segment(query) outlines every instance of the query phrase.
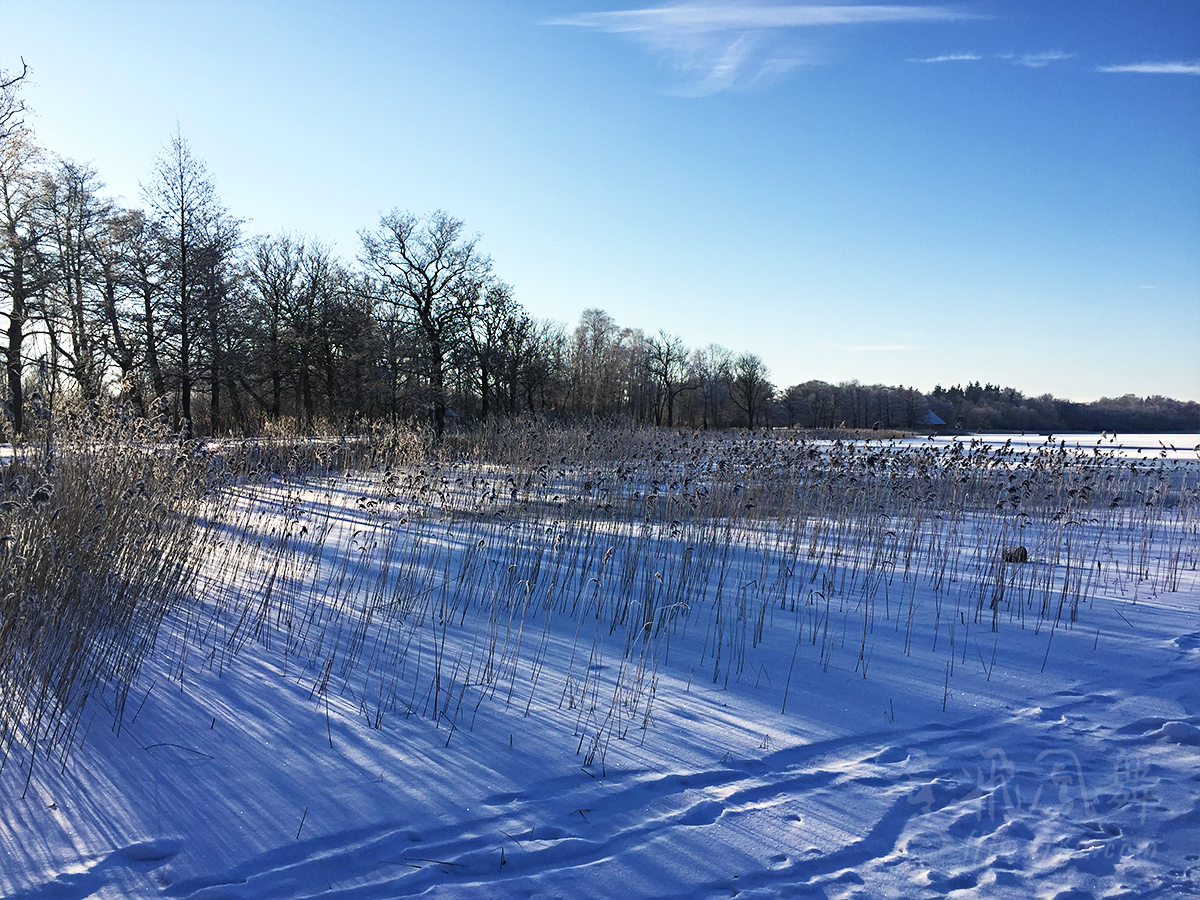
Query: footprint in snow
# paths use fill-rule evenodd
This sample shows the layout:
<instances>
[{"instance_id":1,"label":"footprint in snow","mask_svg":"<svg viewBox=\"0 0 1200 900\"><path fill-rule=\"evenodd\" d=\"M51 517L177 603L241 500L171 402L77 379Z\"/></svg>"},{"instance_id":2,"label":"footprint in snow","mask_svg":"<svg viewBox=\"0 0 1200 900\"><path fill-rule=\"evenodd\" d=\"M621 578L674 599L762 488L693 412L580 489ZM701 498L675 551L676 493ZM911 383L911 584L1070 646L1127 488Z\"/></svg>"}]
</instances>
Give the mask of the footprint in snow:
<instances>
[{"instance_id":1,"label":"footprint in snow","mask_svg":"<svg viewBox=\"0 0 1200 900\"><path fill-rule=\"evenodd\" d=\"M941 893L947 893L951 891L961 891L970 890L976 887L978 883L978 877L972 873L962 873L951 876L929 870L927 877L931 888Z\"/></svg>"},{"instance_id":2,"label":"footprint in snow","mask_svg":"<svg viewBox=\"0 0 1200 900\"><path fill-rule=\"evenodd\" d=\"M1011 820L1004 825L1000 830L1005 838L1020 841L1029 841L1036 837L1034 833L1026 823L1018 820Z\"/></svg>"},{"instance_id":3,"label":"footprint in snow","mask_svg":"<svg viewBox=\"0 0 1200 900\"><path fill-rule=\"evenodd\" d=\"M713 824L723 813L724 809L722 804L716 801L704 801L697 804L687 811L679 820L681 824L689 826L697 826Z\"/></svg>"},{"instance_id":4,"label":"footprint in snow","mask_svg":"<svg viewBox=\"0 0 1200 900\"><path fill-rule=\"evenodd\" d=\"M487 798L482 801L483 805L494 806L501 806L510 804L524 798L522 793L498 793Z\"/></svg>"},{"instance_id":5,"label":"footprint in snow","mask_svg":"<svg viewBox=\"0 0 1200 900\"><path fill-rule=\"evenodd\" d=\"M1167 721L1156 731L1150 732L1146 736L1158 739L1165 742L1196 746L1200 746L1200 728L1185 722L1177 721Z\"/></svg>"},{"instance_id":6,"label":"footprint in snow","mask_svg":"<svg viewBox=\"0 0 1200 900\"><path fill-rule=\"evenodd\" d=\"M177 855L181 848L179 842L168 840L151 840L133 844L123 848L119 852L121 857L132 862L164 862Z\"/></svg>"},{"instance_id":7,"label":"footprint in snow","mask_svg":"<svg viewBox=\"0 0 1200 900\"><path fill-rule=\"evenodd\" d=\"M886 748L874 756L863 761L878 764L892 764L906 761L910 755L907 750L898 746L891 746Z\"/></svg>"},{"instance_id":8,"label":"footprint in snow","mask_svg":"<svg viewBox=\"0 0 1200 900\"><path fill-rule=\"evenodd\" d=\"M1200 632L1193 632L1175 638L1173 642L1176 646L1182 650L1193 650L1200 649Z\"/></svg>"},{"instance_id":9,"label":"footprint in snow","mask_svg":"<svg viewBox=\"0 0 1200 900\"><path fill-rule=\"evenodd\" d=\"M1094 821L1085 822L1085 827L1099 833L1101 832L1110 837L1120 837L1122 834L1122 830L1116 823L1108 822L1103 823Z\"/></svg>"}]
</instances>

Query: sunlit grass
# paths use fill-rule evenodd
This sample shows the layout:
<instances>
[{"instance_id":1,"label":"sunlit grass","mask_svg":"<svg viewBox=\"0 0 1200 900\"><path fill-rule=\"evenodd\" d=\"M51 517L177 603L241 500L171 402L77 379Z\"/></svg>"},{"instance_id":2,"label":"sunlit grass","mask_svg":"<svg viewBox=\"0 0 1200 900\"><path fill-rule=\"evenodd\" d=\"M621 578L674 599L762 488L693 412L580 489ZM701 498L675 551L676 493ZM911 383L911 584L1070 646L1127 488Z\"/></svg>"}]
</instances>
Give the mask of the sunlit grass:
<instances>
[{"instance_id":1,"label":"sunlit grass","mask_svg":"<svg viewBox=\"0 0 1200 900\"><path fill-rule=\"evenodd\" d=\"M515 716L557 715L585 766L603 765L612 741L646 736L665 686L705 679L720 687L748 678L774 691L783 710L804 667L870 679L881 628L896 634L877 651L906 657L919 649L943 656L946 705L956 669L987 634L991 661L978 649L988 679L1007 628L1045 634L1047 658L1057 629L1075 627L1100 588L1132 598L1178 588L1181 574L1200 563L1197 467L1161 460L1141 462L1049 444L1027 451L966 442L940 447L896 441L815 440L803 434L711 434L620 426L556 427L524 420L433 443L416 433L385 430L356 439L317 440L280 433L258 441L173 446L119 436L64 444L48 477L29 459L8 468L3 569L3 750L23 747L31 770L37 748L70 748L84 699L104 703L119 728L129 687L164 615L176 617L161 646L173 677L184 683L201 669L221 674L251 642L264 648L329 716L332 704L376 729L389 717L422 717L445 731L447 744L485 709ZM765 672L754 655L768 641L787 648L788 671Z\"/></svg>"},{"instance_id":2,"label":"sunlit grass","mask_svg":"<svg viewBox=\"0 0 1200 900\"><path fill-rule=\"evenodd\" d=\"M723 684L745 677L756 646L783 629L802 666L809 646L822 672L836 659L844 669L869 678L877 628L903 632L902 653L912 654L917 634L932 635L930 651L946 653L946 685L966 656L969 636L1017 627L1039 634L1074 625L1101 584L1132 593L1174 590L1181 572L1197 565L1197 485L1195 468L1131 461L1049 445L1025 452L964 442L941 448L897 442L814 441L800 435L712 435L619 427L554 427L528 422L463 436L436 448L410 445L302 477L238 473L213 513L209 539L222 554L206 568L203 592L211 602L189 638L210 665L223 666L251 638L280 651L318 703L332 692L377 728L387 715L426 716L453 737L487 702L525 716L538 703L563 711L585 764L602 763L608 743L649 727L666 668Z\"/></svg>"},{"instance_id":3,"label":"sunlit grass","mask_svg":"<svg viewBox=\"0 0 1200 900\"><path fill-rule=\"evenodd\" d=\"M30 773L39 754L66 754L74 740L82 709L88 700L108 707L114 727L119 727L129 692L146 653L153 647L160 621L187 591L198 560L192 548L200 492L195 461L162 444L160 435L103 413L97 419L62 428L50 457L43 446L37 451L20 452L0 470L0 693L0 766L7 764L18 746L27 756Z\"/></svg>"}]
</instances>

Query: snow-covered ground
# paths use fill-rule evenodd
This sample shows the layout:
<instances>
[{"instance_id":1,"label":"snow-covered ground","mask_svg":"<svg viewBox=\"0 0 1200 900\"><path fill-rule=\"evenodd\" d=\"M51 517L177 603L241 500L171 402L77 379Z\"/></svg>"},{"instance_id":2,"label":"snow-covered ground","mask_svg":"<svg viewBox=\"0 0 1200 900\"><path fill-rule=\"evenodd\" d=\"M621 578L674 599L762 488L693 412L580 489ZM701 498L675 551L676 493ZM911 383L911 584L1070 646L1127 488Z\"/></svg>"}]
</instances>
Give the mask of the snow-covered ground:
<instances>
[{"instance_id":1,"label":"snow-covered ground","mask_svg":"<svg viewBox=\"0 0 1200 900\"><path fill-rule=\"evenodd\" d=\"M1042 461L981 453L968 466L954 448L893 445L891 466L862 449L849 461L807 448L702 447L681 438L649 462L418 466L236 484L226 491L196 552L206 554L194 601L168 619L119 720L98 697L86 709L72 753L39 763L23 798L29 758L17 748L0 772L0 895L11 898L537 897L1170 897L1200 895L1200 470L1184 453L1131 476L1129 453L1048 476ZM962 504L956 484L983 491L992 478L1000 500ZM1025 545L1027 562L1004 564L1000 544Z\"/></svg>"}]
</instances>

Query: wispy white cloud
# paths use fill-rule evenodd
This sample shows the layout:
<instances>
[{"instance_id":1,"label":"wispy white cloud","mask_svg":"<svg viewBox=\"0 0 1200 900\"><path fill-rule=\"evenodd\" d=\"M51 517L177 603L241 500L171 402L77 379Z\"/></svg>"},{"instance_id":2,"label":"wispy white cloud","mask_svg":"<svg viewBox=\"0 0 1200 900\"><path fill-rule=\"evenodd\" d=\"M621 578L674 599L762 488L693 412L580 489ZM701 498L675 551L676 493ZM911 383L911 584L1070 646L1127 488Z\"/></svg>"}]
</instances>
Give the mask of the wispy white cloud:
<instances>
[{"instance_id":1,"label":"wispy white cloud","mask_svg":"<svg viewBox=\"0 0 1200 900\"><path fill-rule=\"evenodd\" d=\"M924 58L915 58L907 60L908 62L919 63L936 63L966 61L974 61L981 60L982 56L972 53L956 53Z\"/></svg>"},{"instance_id":2,"label":"wispy white cloud","mask_svg":"<svg viewBox=\"0 0 1200 900\"><path fill-rule=\"evenodd\" d=\"M687 3L632 10L585 13L553 20L549 24L582 26L615 33L721 32L737 30L784 28L827 25L949 20L967 18L966 14L939 6L864 5L761 5L727 3Z\"/></svg>"},{"instance_id":3,"label":"wispy white cloud","mask_svg":"<svg viewBox=\"0 0 1200 900\"><path fill-rule=\"evenodd\" d=\"M944 6L883 4L871 5L774 5L728 1L707 3L687 2L648 8L583 13L551 20L547 24L579 27L625 36L666 57L677 70L687 75L687 84L675 92L698 96L734 88L747 88L769 84L801 66L815 64L818 58L811 52L787 43L801 29L823 26L850 26L870 24L952 21L973 16Z\"/></svg>"},{"instance_id":4,"label":"wispy white cloud","mask_svg":"<svg viewBox=\"0 0 1200 900\"><path fill-rule=\"evenodd\" d=\"M1200 75L1200 61L1192 62L1145 62L1132 64L1101 66L1097 66L1097 71L1108 73L1135 73Z\"/></svg>"},{"instance_id":5,"label":"wispy white cloud","mask_svg":"<svg viewBox=\"0 0 1200 900\"><path fill-rule=\"evenodd\" d=\"M1051 51L1047 52L1018 54L1009 53L998 54L997 58L1004 60L1016 65L1020 65L1032 68L1043 68L1053 63L1073 58L1076 54L1060 51Z\"/></svg>"},{"instance_id":6,"label":"wispy white cloud","mask_svg":"<svg viewBox=\"0 0 1200 900\"><path fill-rule=\"evenodd\" d=\"M698 83L679 89L676 93L698 96L710 94L735 86L737 81L754 49L755 39L751 34L741 34L719 53L705 54L706 58L699 66L685 65L688 69L700 68L703 77Z\"/></svg>"},{"instance_id":7,"label":"wispy white cloud","mask_svg":"<svg viewBox=\"0 0 1200 900\"><path fill-rule=\"evenodd\" d=\"M847 351L860 352L886 352L909 351L915 351L925 349L919 346L896 344L885 344L883 345L850 345L834 348Z\"/></svg>"}]
</instances>

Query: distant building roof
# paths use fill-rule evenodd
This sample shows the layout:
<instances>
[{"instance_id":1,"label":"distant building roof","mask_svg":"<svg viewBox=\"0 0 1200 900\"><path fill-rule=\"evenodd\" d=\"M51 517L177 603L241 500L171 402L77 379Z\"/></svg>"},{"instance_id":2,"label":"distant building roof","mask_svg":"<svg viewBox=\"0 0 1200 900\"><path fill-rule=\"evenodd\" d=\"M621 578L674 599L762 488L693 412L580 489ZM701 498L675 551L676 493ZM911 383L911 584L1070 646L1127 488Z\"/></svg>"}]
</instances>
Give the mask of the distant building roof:
<instances>
[{"instance_id":1,"label":"distant building roof","mask_svg":"<svg viewBox=\"0 0 1200 900\"><path fill-rule=\"evenodd\" d=\"M944 426L946 423L935 413L931 409L916 421L918 425L929 426Z\"/></svg>"}]
</instances>

